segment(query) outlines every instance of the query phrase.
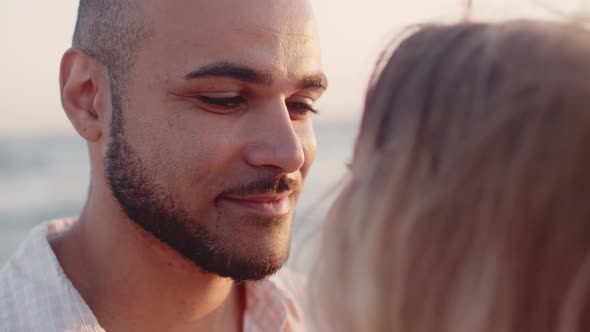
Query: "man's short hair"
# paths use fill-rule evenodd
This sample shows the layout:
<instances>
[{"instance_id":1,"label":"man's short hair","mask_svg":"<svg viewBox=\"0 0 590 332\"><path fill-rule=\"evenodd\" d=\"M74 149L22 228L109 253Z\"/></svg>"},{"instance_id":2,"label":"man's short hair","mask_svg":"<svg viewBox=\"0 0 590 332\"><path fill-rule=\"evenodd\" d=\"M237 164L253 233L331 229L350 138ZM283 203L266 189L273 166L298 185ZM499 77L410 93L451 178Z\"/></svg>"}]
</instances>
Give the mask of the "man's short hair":
<instances>
[{"instance_id":1,"label":"man's short hair","mask_svg":"<svg viewBox=\"0 0 590 332\"><path fill-rule=\"evenodd\" d=\"M77 19L73 41L73 47L82 49L86 52L100 61L106 66L109 72L112 88L115 92L122 93L121 89L128 77L129 69L133 66L137 50L142 42L148 35L145 19L141 14L140 9L141 4L131 0L80 0Z\"/></svg>"}]
</instances>

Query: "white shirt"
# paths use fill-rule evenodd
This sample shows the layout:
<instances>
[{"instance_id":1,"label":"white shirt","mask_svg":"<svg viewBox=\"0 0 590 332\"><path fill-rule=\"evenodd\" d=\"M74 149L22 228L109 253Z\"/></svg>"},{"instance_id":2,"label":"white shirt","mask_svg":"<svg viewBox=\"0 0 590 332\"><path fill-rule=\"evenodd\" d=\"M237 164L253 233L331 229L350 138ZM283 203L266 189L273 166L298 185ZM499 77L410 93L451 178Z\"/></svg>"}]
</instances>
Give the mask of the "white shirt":
<instances>
[{"instance_id":1,"label":"white shirt","mask_svg":"<svg viewBox=\"0 0 590 332\"><path fill-rule=\"evenodd\" d=\"M73 223L74 219L62 219L44 223L35 227L0 272L0 332L65 331L104 332L93 313L65 274L48 242L48 237L52 237L63 231ZM301 315L302 311L295 300L293 291L298 283L293 275L284 269L272 277L260 283L246 283L246 309L244 315L244 332L293 332L304 331Z\"/></svg>"}]
</instances>

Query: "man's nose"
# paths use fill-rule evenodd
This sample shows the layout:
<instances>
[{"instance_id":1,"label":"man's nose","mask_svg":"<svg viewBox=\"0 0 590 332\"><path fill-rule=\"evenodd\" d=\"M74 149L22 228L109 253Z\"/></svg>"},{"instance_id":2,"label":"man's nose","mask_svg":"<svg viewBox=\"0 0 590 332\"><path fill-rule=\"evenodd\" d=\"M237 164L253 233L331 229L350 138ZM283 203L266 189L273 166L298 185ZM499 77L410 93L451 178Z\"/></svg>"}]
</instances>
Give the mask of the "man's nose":
<instances>
[{"instance_id":1,"label":"man's nose","mask_svg":"<svg viewBox=\"0 0 590 332\"><path fill-rule=\"evenodd\" d=\"M256 110L257 114L252 118L253 124L248 146L247 145L245 159L250 165L258 167L263 166L271 166L279 169L284 173L292 173L298 171L303 165L305 160L305 156L301 140L295 129L294 124L290 117L289 112L283 100L274 102L265 109Z\"/></svg>"}]
</instances>

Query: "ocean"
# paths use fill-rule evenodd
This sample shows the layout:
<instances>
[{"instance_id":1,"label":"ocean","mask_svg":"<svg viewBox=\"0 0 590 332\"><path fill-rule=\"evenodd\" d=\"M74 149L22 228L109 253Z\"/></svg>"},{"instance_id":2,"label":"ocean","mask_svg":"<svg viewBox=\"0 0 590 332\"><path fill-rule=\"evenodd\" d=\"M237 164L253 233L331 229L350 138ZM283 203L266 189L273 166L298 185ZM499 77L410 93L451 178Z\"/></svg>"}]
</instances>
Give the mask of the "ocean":
<instances>
[{"instance_id":1,"label":"ocean","mask_svg":"<svg viewBox=\"0 0 590 332\"><path fill-rule=\"evenodd\" d=\"M32 227L41 222L50 219L77 215L80 211L87 195L90 174L86 143L77 135L53 135L50 136L12 137L0 138L0 266L10 256ZM336 188L346 174L345 164L349 161L358 127L358 122L322 122L315 125L318 147L317 157L306 181L306 185L298 205L294 224L291 254L289 264L292 268L304 272L308 270L314 254L318 247L318 233L323 218L336 193Z\"/></svg>"}]
</instances>

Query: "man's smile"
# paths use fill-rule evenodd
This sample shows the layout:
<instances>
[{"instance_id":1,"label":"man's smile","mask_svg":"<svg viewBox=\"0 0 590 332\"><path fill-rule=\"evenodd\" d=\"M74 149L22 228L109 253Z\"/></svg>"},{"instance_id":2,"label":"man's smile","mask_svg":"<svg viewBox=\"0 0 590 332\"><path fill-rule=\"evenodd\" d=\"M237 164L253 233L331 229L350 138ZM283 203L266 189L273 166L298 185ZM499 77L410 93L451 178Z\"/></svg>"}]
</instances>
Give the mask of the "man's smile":
<instances>
[{"instance_id":1,"label":"man's smile","mask_svg":"<svg viewBox=\"0 0 590 332\"><path fill-rule=\"evenodd\" d=\"M271 217L280 217L288 214L291 210L291 197L294 191L286 191L281 193L269 193L245 195L236 195L220 196L220 201L256 214Z\"/></svg>"}]
</instances>

